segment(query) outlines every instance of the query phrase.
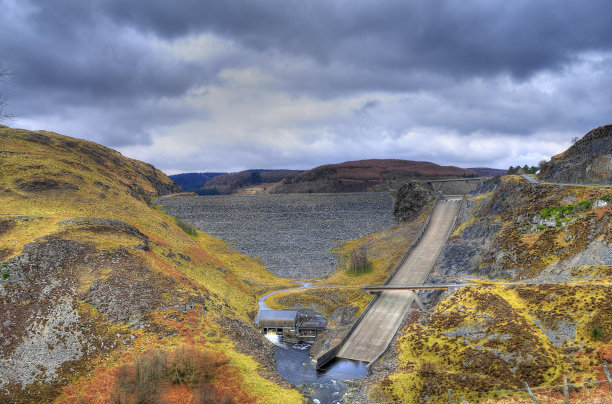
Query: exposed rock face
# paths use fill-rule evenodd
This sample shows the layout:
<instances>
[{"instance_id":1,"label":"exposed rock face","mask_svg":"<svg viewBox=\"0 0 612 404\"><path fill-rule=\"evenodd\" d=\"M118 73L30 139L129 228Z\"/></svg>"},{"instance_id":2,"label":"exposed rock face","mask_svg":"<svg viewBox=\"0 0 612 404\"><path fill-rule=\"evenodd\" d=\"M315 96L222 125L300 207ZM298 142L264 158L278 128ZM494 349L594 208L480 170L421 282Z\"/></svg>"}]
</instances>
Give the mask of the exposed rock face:
<instances>
[{"instance_id":1,"label":"exposed rock face","mask_svg":"<svg viewBox=\"0 0 612 404\"><path fill-rule=\"evenodd\" d=\"M519 279L536 277L550 281L565 281L573 277L589 279L597 274L596 270L586 268L612 264L610 221L610 206L602 198L603 192L584 188L544 185L515 182L505 177L491 180L484 183L474 197L468 199L459 216L459 227L451 236L438 257L434 270L438 275L468 277L477 276L494 278ZM543 209L552 209L556 207L566 207L573 204L577 207L571 213L563 217L542 217ZM576 203L579 199L589 203L583 210Z\"/></svg>"},{"instance_id":2,"label":"exposed rock face","mask_svg":"<svg viewBox=\"0 0 612 404\"><path fill-rule=\"evenodd\" d=\"M612 184L612 125L607 125L592 130L562 154L553 157L540 174L540 178L546 181L562 183L597 184Z\"/></svg>"},{"instance_id":3,"label":"exposed rock face","mask_svg":"<svg viewBox=\"0 0 612 404\"><path fill-rule=\"evenodd\" d=\"M399 221L408 221L414 219L418 214L422 207L426 205L435 198L433 191L426 188L422 183L416 182L410 182L401 187L398 192L394 208L394 216Z\"/></svg>"}]
</instances>

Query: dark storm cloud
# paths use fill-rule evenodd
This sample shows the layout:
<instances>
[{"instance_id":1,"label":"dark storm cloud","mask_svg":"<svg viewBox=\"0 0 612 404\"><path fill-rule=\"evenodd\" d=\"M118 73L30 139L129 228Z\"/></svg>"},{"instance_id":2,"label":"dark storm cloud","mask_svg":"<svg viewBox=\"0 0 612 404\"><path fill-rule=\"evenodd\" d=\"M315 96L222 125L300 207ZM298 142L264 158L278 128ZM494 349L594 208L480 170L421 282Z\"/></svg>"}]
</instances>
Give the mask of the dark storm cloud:
<instances>
[{"instance_id":1,"label":"dark storm cloud","mask_svg":"<svg viewBox=\"0 0 612 404\"><path fill-rule=\"evenodd\" d=\"M274 1L239 1L235 0L170 2L162 0L152 0L145 3L114 1L105 3L105 9L113 19L128 26L134 26L165 38L175 38L193 33L210 32L234 39L247 46L263 50L273 50L314 59L321 64L337 63L382 71L426 70L462 76L489 75L507 72L516 77L523 78L541 69L561 67L578 53L588 50L612 50L612 25L608 22L612 11L612 3L608 1L524 1L498 2L486 0L476 1L412 1L388 0L371 2L278 0Z\"/></svg>"},{"instance_id":2,"label":"dark storm cloud","mask_svg":"<svg viewBox=\"0 0 612 404\"><path fill-rule=\"evenodd\" d=\"M103 102L117 98L137 98L175 96L183 94L195 85L214 80L221 66L204 65L197 62L187 62L173 59L159 50L153 40L130 26L120 27L111 22L96 2L55 1L17 3L1 2L3 10L10 10L1 18L4 33L0 38L0 45L3 61L19 74L13 80L16 84L34 88L43 93L55 91L71 94L64 101L79 104L95 100ZM12 19L11 10L18 14L21 19Z\"/></svg>"}]
</instances>

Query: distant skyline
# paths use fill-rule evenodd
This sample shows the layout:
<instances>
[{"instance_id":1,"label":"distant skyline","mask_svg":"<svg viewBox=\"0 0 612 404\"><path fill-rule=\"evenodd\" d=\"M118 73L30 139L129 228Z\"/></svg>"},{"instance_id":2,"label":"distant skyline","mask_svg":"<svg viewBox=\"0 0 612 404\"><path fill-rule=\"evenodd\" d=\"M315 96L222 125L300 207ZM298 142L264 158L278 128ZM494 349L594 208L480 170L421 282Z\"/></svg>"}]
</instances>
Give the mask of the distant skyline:
<instances>
[{"instance_id":1,"label":"distant skyline","mask_svg":"<svg viewBox=\"0 0 612 404\"><path fill-rule=\"evenodd\" d=\"M528 1L360 0L146 1L0 0L0 67L11 69L10 85L0 83L0 92L8 102L7 112L18 115L8 126L52 131L101 143L131 157L148 162L169 174L185 172L226 172L260 168L308 169L323 164L374 158L430 161L442 165L503 168L534 164L566 149L573 138L612 121L612 1Z\"/></svg>"}]
</instances>

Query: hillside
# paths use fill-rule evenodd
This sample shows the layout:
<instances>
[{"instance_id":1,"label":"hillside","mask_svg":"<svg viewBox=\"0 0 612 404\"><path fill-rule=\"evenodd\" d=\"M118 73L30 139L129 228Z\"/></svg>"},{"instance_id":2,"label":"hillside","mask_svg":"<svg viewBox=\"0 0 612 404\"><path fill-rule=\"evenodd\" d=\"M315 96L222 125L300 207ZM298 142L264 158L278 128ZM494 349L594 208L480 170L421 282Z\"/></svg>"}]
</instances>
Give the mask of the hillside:
<instances>
[{"instance_id":1,"label":"hillside","mask_svg":"<svg viewBox=\"0 0 612 404\"><path fill-rule=\"evenodd\" d=\"M608 185L612 183L612 125L606 125L592 130L579 140L566 151L552 158L542 169L539 178L546 182Z\"/></svg>"},{"instance_id":2,"label":"hillside","mask_svg":"<svg viewBox=\"0 0 612 404\"><path fill-rule=\"evenodd\" d=\"M277 376L271 358L272 347L252 325L251 319L257 307L255 296L270 289L248 285L288 285L272 276L258 262L227 248L224 243L156 210L149 202L158 196L179 191L179 187L153 166L123 157L119 153L96 144L43 131L32 132L0 126L0 314L2 349L0 368L0 401L22 403L73 402L121 403L162 401L179 402L299 402L301 397Z\"/></svg>"},{"instance_id":3,"label":"hillside","mask_svg":"<svg viewBox=\"0 0 612 404\"><path fill-rule=\"evenodd\" d=\"M194 190L203 186L206 182L215 177L225 173L217 173L208 172L204 173L185 173L168 176L177 184L181 187L184 192L190 192Z\"/></svg>"},{"instance_id":4,"label":"hillside","mask_svg":"<svg viewBox=\"0 0 612 404\"><path fill-rule=\"evenodd\" d=\"M396 190L403 184L412 179L434 179L460 177L475 177L476 173L470 170L449 166L440 166L434 163L403 160L379 160L373 159L347 162L320 166L304 172L290 181L286 181L273 189L271 193L340 192L363 192Z\"/></svg>"},{"instance_id":5,"label":"hillside","mask_svg":"<svg viewBox=\"0 0 612 404\"><path fill-rule=\"evenodd\" d=\"M508 176L488 181L476 194L467 198L454 231L438 259L428 282L454 282L457 277L477 282L480 286L461 288L448 297L432 291L426 295L433 307L421 321L409 320L384 362L375 367L375 377L367 382L367 395L379 401L406 400L419 398L445 396L450 388L458 396L493 399L495 394L474 393L523 388L523 381L533 387L560 385L565 374L572 383L604 379L602 362L612 360L612 308L609 303L612 274L611 188L558 186L529 183L519 176ZM495 282L520 282L524 280L546 283L539 285L499 285Z\"/></svg>"},{"instance_id":6,"label":"hillside","mask_svg":"<svg viewBox=\"0 0 612 404\"><path fill-rule=\"evenodd\" d=\"M474 168L469 168L467 169L473 171L480 177L486 177L501 176L506 175L508 170L504 169L487 168L483 167L478 167Z\"/></svg>"},{"instance_id":7,"label":"hillside","mask_svg":"<svg viewBox=\"0 0 612 404\"><path fill-rule=\"evenodd\" d=\"M222 174L211 179L198 189L193 190L200 195L226 195L238 193L255 193L260 192L267 193L281 181L290 181L302 172L295 170L261 170L248 170L239 172Z\"/></svg>"}]
</instances>

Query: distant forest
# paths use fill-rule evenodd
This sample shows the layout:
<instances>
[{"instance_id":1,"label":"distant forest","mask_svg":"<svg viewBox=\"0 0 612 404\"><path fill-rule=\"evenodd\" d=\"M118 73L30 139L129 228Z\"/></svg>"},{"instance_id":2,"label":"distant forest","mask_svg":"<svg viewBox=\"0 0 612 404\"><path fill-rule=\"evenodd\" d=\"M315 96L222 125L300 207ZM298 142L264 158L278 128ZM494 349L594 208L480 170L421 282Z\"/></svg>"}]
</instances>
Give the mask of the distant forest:
<instances>
[{"instance_id":1,"label":"distant forest","mask_svg":"<svg viewBox=\"0 0 612 404\"><path fill-rule=\"evenodd\" d=\"M182 188L184 192L192 192L197 189L201 187L208 181L224 173L205 172L207 173L185 173L181 174L171 175L168 177L171 179Z\"/></svg>"},{"instance_id":2,"label":"distant forest","mask_svg":"<svg viewBox=\"0 0 612 404\"><path fill-rule=\"evenodd\" d=\"M258 185L265 183L277 183L281 181L289 181L299 175L303 171L295 170L274 170L257 169L231 173L223 174L212 179L205 184L198 190L193 191L201 195L230 194L240 188Z\"/></svg>"}]
</instances>

